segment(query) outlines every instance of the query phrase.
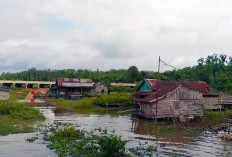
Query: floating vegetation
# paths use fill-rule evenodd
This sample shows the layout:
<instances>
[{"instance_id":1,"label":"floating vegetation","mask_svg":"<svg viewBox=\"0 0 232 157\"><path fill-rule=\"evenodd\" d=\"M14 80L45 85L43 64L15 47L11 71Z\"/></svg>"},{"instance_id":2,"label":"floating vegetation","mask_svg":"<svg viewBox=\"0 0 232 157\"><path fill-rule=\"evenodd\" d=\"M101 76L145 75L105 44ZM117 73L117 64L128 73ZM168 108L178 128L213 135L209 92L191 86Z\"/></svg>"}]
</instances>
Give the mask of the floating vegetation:
<instances>
[{"instance_id":1,"label":"floating vegetation","mask_svg":"<svg viewBox=\"0 0 232 157\"><path fill-rule=\"evenodd\" d=\"M48 147L56 152L60 157L71 156L95 157L118 157L137 156L139 153L139 156L151 156L156 151L156 147L150 146L145 146L141 145L135 148L131 148L127 150L125 146L127 142L120 137L113 134L107 134L109 131L106 129L99 128L94 130L90 132L84 130L80 130L76 127L72 125L59 125L53 126L49 131L50 133L45 137L45 141L48 141Z\"/></svg>"},{"instance_id":2,"label":"floating vegetation","mask_svg":"<svg viewBox=\"0 0 232 157\"><path fill-rule=\"evenodd\" d=\"M37 137L29 137L31 138L27 138L26 141L31 142L31 143L37 140L39 138Z\"/></svg>"}]
</instances>

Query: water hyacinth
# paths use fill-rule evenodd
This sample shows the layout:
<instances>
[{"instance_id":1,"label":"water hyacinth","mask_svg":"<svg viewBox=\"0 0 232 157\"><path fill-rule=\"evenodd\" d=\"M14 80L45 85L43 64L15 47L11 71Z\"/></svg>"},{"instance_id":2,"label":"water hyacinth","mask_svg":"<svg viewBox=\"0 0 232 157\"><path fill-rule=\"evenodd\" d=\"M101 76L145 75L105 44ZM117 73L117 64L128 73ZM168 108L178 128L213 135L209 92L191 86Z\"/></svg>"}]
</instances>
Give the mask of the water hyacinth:
<instances>
[{"instance_id":1,"label":"water hyacinth","mask_svg":"<svg viewBox=\"0 0 232 157\"><path fill-rule=\"evenodd\" d=\"M51 133L45 137L45 141L48 141L48 147L53 150L61 157L68 156L99 157L99 156L104 157L120 157L133 156L139 153L138 151L130 150L126 150L125 144L128 142L123 140L120 136L117 136L113 134L107 134L108 132L107 128L103 129L101 128L95 129L90 132L83 130L79 130L76 126L70 125L57 125L49 129ZM140 154L147 155L152 154L156 149L152 147L143 148L140 145L142 152L140 150Z\"/></svg>"}]
</instances>

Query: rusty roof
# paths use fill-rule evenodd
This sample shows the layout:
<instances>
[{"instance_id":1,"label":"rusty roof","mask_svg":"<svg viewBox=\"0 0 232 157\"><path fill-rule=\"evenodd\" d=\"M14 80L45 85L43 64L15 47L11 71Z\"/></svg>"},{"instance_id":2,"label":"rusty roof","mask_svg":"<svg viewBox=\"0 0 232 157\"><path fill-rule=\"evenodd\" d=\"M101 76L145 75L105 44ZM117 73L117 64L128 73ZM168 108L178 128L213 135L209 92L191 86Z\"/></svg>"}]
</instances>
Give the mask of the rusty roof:
<instances>
[{"instance_id":1,"label":"rusty roof","mask_svg":"<svg viewBox=\"0 0 232 157\"><path fill-rule=\"evenodd\" d=\"M152 102L157 101L164 98L169 94L173 92L179 88L179 87L184 86L191 89L195 90L202 94L202 95L206 97L209 96L219 96L210 90L209 86L206 82L198 81L166 81L154 79L145 79L144 81L149 85L152 91L137 91L135 95L146 95L148 96L142 99L134 99L135 101L146 102Z\"/></svg>"},{"instance_id":2,"label":"rusty roof","mask_svg":"<svg viewBox=\"0 0 232 157\"><path fill-rule=\"evenodd\" d=\"M56 82L57 87L93 87L93 83L94 84L92 80L91 79L87 79L73 78L58 78L57 77Z\"/></svg>"}]
</instances>

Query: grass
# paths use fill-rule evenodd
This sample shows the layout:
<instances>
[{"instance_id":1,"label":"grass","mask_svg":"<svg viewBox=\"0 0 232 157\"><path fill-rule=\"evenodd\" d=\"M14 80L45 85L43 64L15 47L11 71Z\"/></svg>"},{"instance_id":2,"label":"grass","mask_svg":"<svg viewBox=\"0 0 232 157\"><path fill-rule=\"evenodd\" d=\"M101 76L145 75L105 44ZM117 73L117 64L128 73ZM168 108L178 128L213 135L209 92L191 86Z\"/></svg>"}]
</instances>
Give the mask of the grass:
<instances>
[{"instance_id":1,"label":"grass","mask_svg":"<svg viewBox=\"0 0 232 157\"><path fill-rule=\"evenodd\" d=\"M77 129L74 125L64 126L57 125L59 126L52 127L50 131L50 134L45 137L45 141L48 141L48 147L56 152L60 157L71 156L94 157L120 157L131 156L126 153L126 149L125 146L127 142L123 140L120 136L112 135L107 134L107 130L95 129L96 130L100 132L89 132L82 130ZM146 147L148 148L143 148L143 155L150 154L147 156L151 156L156 150L154 147L150 146ZM135 154L139 152L138 151L135 147L131 153Z\"/></svg>"},{"instance_id":2,"label":"grass","mask_svg":"<svg viewBox=\"0 0 232 157\"><path fill-rule=\"evenodd\" d=\"M15 89L11 89L10 92L10 96L9 100L14 101L21 99L25 99L26 97L30 91L25 89L21 89L13 88Z\"/></svg>"},{"instance_id":3,"label":"grass","mask_svg":"<svg viewBox=\"0 0 232 157\"><path fill-rule=\"evenodd\" d=\"M112 93L108 95L104 95L97 97L93 97L85 98L78 100L70 100L58 99L54 99L48 100L48 103L53 105L56 106L70 108L77 110L81 110L92 111L100 111L98 110L104 111L105 109L99 106L113 105L111 106L118 105L126 107L130 107L131 105L131 94L129 93Z\"/></svg>"},{"instance_id":4,"label":"grass","mask_svg":"<svg viewBox=\"0 0 232 157\"><path fill-rule=\"evenodd\" d=\"M0 102L0 135L6 135L12 133L18 133L29 132L33 130L35 122L39 120L44 120L44 118L42 114L38 111L33 108L30 107L25 105L13 102Z\"/></svg>"},{"instance_id":5,"label":"grass","mask_svg":"<svg viewBox=\"0 0 232 157\"><path fill-rule=\"evenodd\" d=\"M223 122L224 119L227 118L231 118L232 116L232 110L218 111L213 111L205 110L204 113L204 118L205 122L209 124L210 125L217 124Z\"/></svg>"}]
</instances>

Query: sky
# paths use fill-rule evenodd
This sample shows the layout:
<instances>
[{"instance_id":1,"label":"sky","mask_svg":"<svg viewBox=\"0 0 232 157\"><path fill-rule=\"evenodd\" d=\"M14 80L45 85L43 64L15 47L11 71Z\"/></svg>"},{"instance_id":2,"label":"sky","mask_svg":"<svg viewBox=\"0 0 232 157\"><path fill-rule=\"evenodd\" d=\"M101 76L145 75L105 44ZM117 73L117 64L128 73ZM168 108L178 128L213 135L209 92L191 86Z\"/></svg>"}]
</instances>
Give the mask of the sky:
<instances>
[{"instance_id":1,"label":"sky","mask_svg":"<svg viewBox=\"0 0 232 157\"><path fill-rule=\"evenodd\" d=\"M197 59L203 57L216 53L221 54L232 55L231 49L232 45L232 14L231 10L232 0L141 0L0 0L0 72L14 72L26 70L31 67L39 69L89 69L93 70L126 69L133 65L137 66L141 70L148 70L157 71L158 58L160 55L162 60L178 68L195 65L197 64ZM161 72L170 68L162 65L161 65Z\"/></svg>"}]
</instances>

